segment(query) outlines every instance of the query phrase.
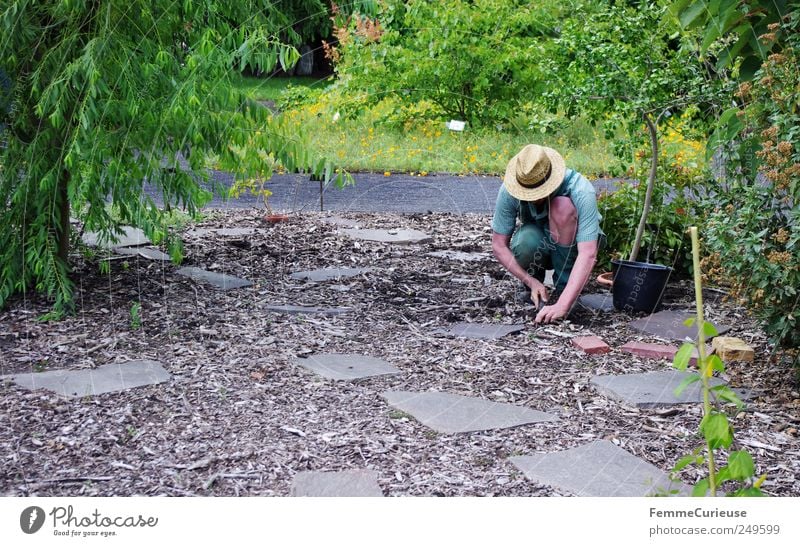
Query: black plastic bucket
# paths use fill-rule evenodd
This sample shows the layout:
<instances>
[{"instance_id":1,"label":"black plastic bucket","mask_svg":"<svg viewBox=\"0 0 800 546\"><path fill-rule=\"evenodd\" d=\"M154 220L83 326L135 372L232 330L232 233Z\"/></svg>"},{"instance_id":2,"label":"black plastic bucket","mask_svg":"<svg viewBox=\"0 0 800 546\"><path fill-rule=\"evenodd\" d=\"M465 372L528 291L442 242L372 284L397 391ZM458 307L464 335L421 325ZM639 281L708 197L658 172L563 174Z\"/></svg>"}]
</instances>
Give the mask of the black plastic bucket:
<instances>
[{"instance_id":1,"label":"black plastic bucket","mask_svg":"<svg viewBox=\"0 0 800 546\"><path fill-rule=\"evenodd\" d=\"M614 308L620 311L629 312L637 311L651 313L658 309L672 269L668 266L623 260L612 260L613 285L612 290Z\"/></svg>"}]
</instances>

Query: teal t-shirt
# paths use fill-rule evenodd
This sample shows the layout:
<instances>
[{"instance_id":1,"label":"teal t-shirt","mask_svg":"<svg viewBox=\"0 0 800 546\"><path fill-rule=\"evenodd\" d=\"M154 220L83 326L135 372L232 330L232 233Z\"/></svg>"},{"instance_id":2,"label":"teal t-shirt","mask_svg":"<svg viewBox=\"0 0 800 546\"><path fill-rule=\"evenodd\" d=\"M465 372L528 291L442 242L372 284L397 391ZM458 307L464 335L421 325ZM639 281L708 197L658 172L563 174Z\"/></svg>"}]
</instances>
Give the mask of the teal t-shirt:
<instances>
[{"instance_id":1,"label":"teal t-shirt","mask_svg":"<svg viewBox=\"0 0 800 546\"><path fill-rule=\"evenodd\" d=\"M567 196L571 199L576 208L578 219L576 242L596 241L601 232L600 227L601 216L598 210L595 189L583 175L571 169L566 169L563 182L549 197ZM536 207L532 202L520 201L509 194L502 184L497 197L492 226L493 231L502 235L512 235L516 227L516 221L518 217L521 223L536 223L544 227L548 225L549 205L549 200L544 203L541 210L537 211Z\"/></svg>"}]
</instances>

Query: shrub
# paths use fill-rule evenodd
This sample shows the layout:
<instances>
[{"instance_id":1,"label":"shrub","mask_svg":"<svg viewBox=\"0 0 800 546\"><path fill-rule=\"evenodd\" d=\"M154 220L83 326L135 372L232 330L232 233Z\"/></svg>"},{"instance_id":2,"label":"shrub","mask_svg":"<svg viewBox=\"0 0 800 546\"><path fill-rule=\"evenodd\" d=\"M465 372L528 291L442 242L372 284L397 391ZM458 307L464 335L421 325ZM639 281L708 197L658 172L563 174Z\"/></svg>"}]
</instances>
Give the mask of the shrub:
<instances>
[{"instance_id":1,"label":"shrub","mask_svg":"<svg viewBox=\"0 0 800 546\"><path fill-rule=\"evenodd\" d=\"M708 206L713 208L706 229L706 246L711 250L705 261L710 265L709 277L731 284L734 295L742 299L764 323L766 331L777 345L786 349L799 365L800 331L798 304L800 284L800 152L796 144L800 135L800 74L797 70L800 56L800 13L794 12L777 23L770 25L768 39L780 45L764 62L753 81L739 85L739 106L724 113L714 143L735 142L723 148L727 171L723 189Z\"/></svg>"},{"instance_id":2,"label":"shrub","mask_svg":"<svg viewBox=\"0 0 800 546\"><path fill-rule=\"evenodd\" d=\"M338 47L328 49L329 58L335 63L337 72L352 92L380 100L387 95L395 95L405 102L413 103L424 99L435 103L447 116L467 121L473 126L509 121L517 115L519 106L544 90L545 79L535 59L544 57L551 42L549 38L555 25L555 4L545 3L543 7L521 6L511 0L457 0L445 3L412 0L407 2L389 0L382 4L378 19L371 19L355 13L348 18L338 17L335 23Z\"/></svg>"}]
</instances>

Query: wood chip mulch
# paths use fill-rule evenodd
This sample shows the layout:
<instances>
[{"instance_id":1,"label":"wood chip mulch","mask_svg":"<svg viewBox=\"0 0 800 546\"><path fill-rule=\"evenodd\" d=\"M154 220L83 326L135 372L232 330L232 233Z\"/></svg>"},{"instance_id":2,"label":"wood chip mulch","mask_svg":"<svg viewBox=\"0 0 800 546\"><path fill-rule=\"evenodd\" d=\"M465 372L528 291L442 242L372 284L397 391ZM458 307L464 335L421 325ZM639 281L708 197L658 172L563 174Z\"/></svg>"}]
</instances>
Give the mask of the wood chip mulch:
<instances>
[{"instance_id":1,"label":"wood chip mulch","mask_svg":"<svg viewBox=\"0 0 800 546\"><path fill-rule=\"evenodd\" d=\"M357 241L340 234L324 213L302 213L281 224L264 224L259 211L214 212L199 228L254 227L254 235L227 237L212 232L184 233L186 264L253 280L253 287L224 292L175 274L176 266L133 257L111 261L108 273L75 252L77 314L55 323L38 320L49 308L40 298L18 298L0 313L0 374L87 368L139 359L159 360L174 378L168 383L74 400L0 381L0 495L88 496L93 495L288 495L296 472L369 468L376 471L385 496L562 496L568 493L530 482L508 460L509 456L557 451L605 438L666 471L700 444L697 431L701 408L695 404L667 409L635 409L600 395L589 383L593 375L669 370L670 362L641 359L618 350L626 341L659 341L626 328L631 318L616 312L600 315L580 310L568 321L546 326L534 326L530 312L513 298L517 284L491 256L488 215L414 214L342 214L366 227L413 228L430 233L434 242L406 246ZM754 388L759 395L741 412L731 411L738 445L752 453L759 473L768 475L762 490L773 496L800 496L800 397L793 370L773 355L762 331L744 310L723 301L719 291L706 292L708 318L732 326L731 335L743 338L756 349L756 362L730 364L726 378L732 386ZM556 422L460 435L439 434L385 404L379 394L387 389L446 392L517 404L558 415ZM294 358L323 352L364 354L384 359L405 373L353 382L326 381L293 364ZM460 321L495 323L526 322L526 331L494 341L442 338L434 332ZM348 279L316 284L290 279L290 272L325 267L370 267L373 271ZM352 313L336 316L275 314L264 309L269 303L353 308ZM671 281L664 307L691 310L694 290L687 281ZM571 345L570 337L597 334L615 349L606 355L588 356ZM486 261L460 262L426 255L437 250L482 252ZM692 484L704 474L698 469L685 469L679 477ZM139 303L139 328L130 310ZM592 283L584 292L601 290Z\"/></svg>"}]
</instances>

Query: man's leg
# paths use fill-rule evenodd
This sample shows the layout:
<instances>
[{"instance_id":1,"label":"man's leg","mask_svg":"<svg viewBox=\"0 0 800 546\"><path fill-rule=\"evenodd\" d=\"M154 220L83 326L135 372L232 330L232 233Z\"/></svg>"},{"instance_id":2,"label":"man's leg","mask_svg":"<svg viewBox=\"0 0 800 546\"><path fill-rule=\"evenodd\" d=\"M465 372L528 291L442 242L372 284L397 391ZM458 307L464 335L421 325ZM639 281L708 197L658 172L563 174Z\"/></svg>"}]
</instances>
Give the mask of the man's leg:
<instances>
[{"instance_id":1,"label":"man's leg","mask_svg":"<svg viewBox=\"0 0 800 546\"><path fill-rule=\"evenodd\" d=\"M554 197L550 202L548 239L553 243L551 254L552 263L554 271L554 283L557 290L562 290L566 285L577 257L577 247L575 240L577 229L577 211L571 199L565 196Z\"/></svg>"},{"instance_id":2,"label":"man's leg","mask_svg":"<svg viewBox=\"0 0 800 546\"><path fill-rule=\"evenodd\" d=\"M510 247L518 264L532 276L542 282L544 281L545 271L550 265L550 249L545 231L535 224L525 223L512 236Z\"/></svg>"}]
</instances>

